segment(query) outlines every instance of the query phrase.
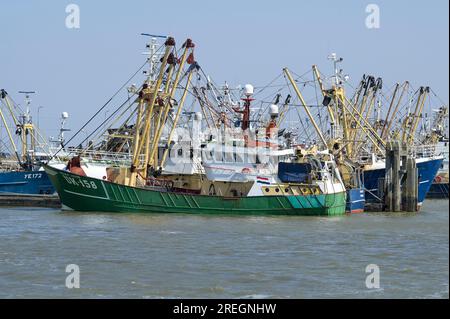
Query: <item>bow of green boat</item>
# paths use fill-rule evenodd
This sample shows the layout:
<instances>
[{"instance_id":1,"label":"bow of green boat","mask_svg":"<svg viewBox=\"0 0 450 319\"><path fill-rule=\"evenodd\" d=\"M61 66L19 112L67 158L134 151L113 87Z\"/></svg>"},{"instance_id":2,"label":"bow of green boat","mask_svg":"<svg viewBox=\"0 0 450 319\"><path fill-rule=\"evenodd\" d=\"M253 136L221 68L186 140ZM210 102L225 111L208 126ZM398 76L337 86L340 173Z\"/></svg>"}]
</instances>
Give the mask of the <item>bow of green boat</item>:
<instances>
[{"instance_id":1,"label":"bow of green boat","mask_svg":"<svg viewBox=\"0 0 450 319\"><path fill-rule=\"evenodd\" d=\"M325 193L318 188L311 185L290 184L286 185L260 185L263 194L258 196L235 196L231 197L196 194L170 190L128 186L90 177L77 175L46 165L45 170L58 193L64 208L79 211L107 212L172 213L207 214L248 215L294 215L317 216L332 216L345 214L346 196L345 190L338 190Z\"/></svg>"}]
</instances>

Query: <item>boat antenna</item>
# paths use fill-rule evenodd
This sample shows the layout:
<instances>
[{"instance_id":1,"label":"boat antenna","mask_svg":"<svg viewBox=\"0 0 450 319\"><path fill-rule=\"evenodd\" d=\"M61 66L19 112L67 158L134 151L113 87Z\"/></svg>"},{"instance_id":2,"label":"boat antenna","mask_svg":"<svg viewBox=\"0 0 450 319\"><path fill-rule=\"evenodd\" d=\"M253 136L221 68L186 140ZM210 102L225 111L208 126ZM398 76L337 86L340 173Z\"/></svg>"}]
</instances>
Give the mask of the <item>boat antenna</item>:
<instances>
[{"instance_id":1,"label":"boat antenna","mask_svg":"<svg viewBox=\"0 0 450 319\"><path fill-rule=\"evenodd\" d=\"M164 54L157 55L157 38L164 39L168 38L168 36L161 35L157 35L146 33L141 33L142 37L143 36L151 37L151 42L146 44L146 49L150 50L147 52L143 52L143 54L148 55L149 69L149 71L143 71L144 74L148 75L148 82L150 83L155 81L156 79L156 66L158 62L159 58Z\"/></svg>"},{"instance_id":2,"label":"boat antenna","mask_svg":"<svg viewBox=\"0 0 450 319\"><path fill-rule=\"evenodd\" d=\"M23 114L23 119L24 123L22 124L28 123L30 120L30 105L32 100L31 99L29 95L37 93L34 91L20 91L17 93L23 94L25 95L25 99L26 109L25 114Z\"/></svg>"},{"instance_id":3,"label":"boat antenna","mask_svg":"<svg viewBox=\"0 0 450 319\"><path fill-rule=\"evenodd\" d=\"M69 117L69 113L67 112L63 112L61 113L61 117L60 132L58 137L58 141L61 147L64 147L64 132L68 132L71 131L70 129L66 128L65 127L66 122Z\"/></svg>"},{"instance_id":4,"label":"boat antenna","mask_svg":"<svg viewBox=\"0 0 450 319\"><path fill-rule=\"evenodd\" d=\"M349 76L348 75L344 75L342 74L343 70L338 68L338 63L339 63L343 62L343 58L341 57L338 58L336 53L331 53L327 58L333 62L334 77L333 75L334 83L334 85L337 87L341 85L345 82L349 80Z\"/></svg>"},{"instance_id":5,"label":"boat antenna","mask_svg":"<svg viewBox=\"0 0 450 319\"><path fill-rule=\"evenodd\" d=\"M162 35L157 35L146 33L141 33L142 36L148 36L154 38L161 38L165 39L169 37L168 36Z\"/></svg>"}]
</instances>

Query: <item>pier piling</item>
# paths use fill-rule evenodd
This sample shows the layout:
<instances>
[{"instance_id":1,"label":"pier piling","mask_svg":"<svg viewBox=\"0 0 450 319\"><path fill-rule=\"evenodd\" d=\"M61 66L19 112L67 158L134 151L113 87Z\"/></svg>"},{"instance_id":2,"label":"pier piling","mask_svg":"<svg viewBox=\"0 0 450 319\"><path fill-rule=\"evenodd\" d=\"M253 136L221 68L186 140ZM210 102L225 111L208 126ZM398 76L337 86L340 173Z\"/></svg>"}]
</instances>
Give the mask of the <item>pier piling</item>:
<instances>
[{"instance_id":1,"label":"pier piling","mask_svg":"<svg viewBox=\"0 0 450 319\"><path fill-rule=\"evenodd\" d=\"M404 210L408 212L414 212L418 211L418 171L416 161L414 157L408 157L406 164L406 179L404 184L403 197L403 202Z\"/></svg>"},{"instance_id":2,"label":"pier piling","mask_svg":"<svg viewBox=\"0 0 450 319\"><path fill-rule=\"evenodd\" d=\"M384 196L385 210L392 212L401 212L399 211L416 212L418 209L418 171L416 162L407 145L398 141L389 141L386 146L386 163L384 185Z\"/></svg>"},{"instance_id":3,"label":"pier piling","mask_svg":"<svg viewBox=\"0 0 450 319\"><path fill-rule=\"evenodd\" d=\"M401 160L401 149L399 141L392 141L387 144L386 149L386 160L385 183L385 206L388 211L397 212L401 211L401 172L400 168Z\"/></svg>"}]
</instances>

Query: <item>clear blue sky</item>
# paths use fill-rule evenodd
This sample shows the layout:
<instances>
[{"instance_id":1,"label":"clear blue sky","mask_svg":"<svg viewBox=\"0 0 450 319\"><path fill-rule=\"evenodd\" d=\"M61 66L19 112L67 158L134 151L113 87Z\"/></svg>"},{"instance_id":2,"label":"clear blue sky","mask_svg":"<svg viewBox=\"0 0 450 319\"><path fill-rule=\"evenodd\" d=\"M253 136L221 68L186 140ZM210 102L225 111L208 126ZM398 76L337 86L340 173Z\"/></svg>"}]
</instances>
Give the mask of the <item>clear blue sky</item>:
<instances>
[{"instance_id":1,"label":"clear blue sky","mask_svg":"<svg viewBox=\"0 0 450 319\"><path fill-rule=\"evenodd\" d=\"M146 39L140 36L140 32L173 35L180 43L189 36L196 44L196 59L220 83L226 80L233 85L249 83L262 86L279 74L285 65L298 72L307 70L316 63L326 72L332 71L326 58L332 51L345 58L343 66L355 84L364 73L383 77L385 84L409 80L415 87L429 84L448 105L449 69L449 31L448 0L412 1L403 0L337 1L328 0L308 1L273 0L269 1L194 1L113 1L89 0L9 1L1 0L0 13L1 44L0 48L0 88L5 88L16 100L20 100L17 91L33 89L38 92L33 101L34 111L42 104L40 123L47 135L55 135L61 111L70 112L70 127L74 130L80 127L144 61L142 54ZM65 28L66 6L71 3L79 4L81 14L81 28L76 30ZM366 7L370 2L380 6L381 29L366 29Z\"/></svg>"}]
</instances>

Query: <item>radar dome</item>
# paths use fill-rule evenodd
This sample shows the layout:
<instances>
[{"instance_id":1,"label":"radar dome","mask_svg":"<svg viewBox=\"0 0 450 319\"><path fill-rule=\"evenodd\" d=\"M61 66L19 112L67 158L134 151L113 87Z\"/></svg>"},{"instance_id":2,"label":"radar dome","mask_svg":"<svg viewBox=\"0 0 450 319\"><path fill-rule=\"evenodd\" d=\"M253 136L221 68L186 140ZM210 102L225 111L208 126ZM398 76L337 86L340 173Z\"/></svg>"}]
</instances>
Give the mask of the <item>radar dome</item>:
<instances>
[{"instance_id":1,"label":"radar dome","mask_svg":"<svg viewBox=\"0 0 450 319\"><path fill-rule=\"evenodd\" d=\"M278 105L274 104L273 104L271 105L270 106L270 114L271 116L278 115L279 113L279 109Z\"/></svg>"},{"instance_id":2,"label":"radar dome","mask_svg":"<svg viewBox=\"0 0 450 319\"><path fill-rule=\"evenodd\" d=\"M246 84L244 89L245 91L245 95L249 96L252 95L253 95L254 89L254 87L250 84Z\"/></svg>"}]
</instances>

